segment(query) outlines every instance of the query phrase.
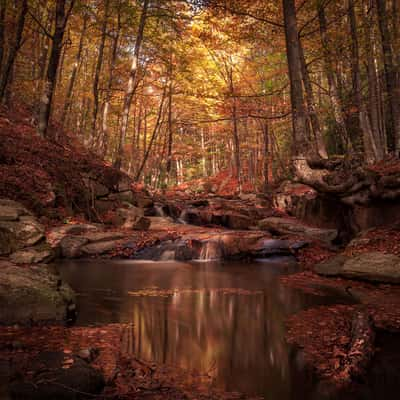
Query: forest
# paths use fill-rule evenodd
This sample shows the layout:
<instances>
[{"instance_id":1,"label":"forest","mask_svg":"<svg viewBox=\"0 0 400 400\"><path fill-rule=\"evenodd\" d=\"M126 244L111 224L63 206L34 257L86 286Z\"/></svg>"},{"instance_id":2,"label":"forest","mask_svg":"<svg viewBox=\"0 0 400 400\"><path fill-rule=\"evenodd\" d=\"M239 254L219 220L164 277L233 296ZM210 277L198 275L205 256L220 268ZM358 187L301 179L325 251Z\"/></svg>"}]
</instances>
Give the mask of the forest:
<instances>
[{"instance_id":1,"label":"forest","mask_svg":"<svg viewBox=\"0 0 400 400\"><path fill-rule=\"evenodd\" d=\"M400 374L400 66L400 1L393 0L0 0L0 398L5 400L46 399L237 399L328 400L397 398Z\"/></svg>"}]
</instances>

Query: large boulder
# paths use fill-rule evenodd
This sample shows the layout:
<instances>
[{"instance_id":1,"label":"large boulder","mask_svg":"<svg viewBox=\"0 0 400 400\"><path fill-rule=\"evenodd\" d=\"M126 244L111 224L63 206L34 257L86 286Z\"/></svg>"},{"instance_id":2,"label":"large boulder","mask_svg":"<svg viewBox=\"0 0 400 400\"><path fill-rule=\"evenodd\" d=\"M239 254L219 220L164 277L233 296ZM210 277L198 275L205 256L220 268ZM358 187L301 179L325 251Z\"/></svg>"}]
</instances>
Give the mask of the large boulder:
<instances>
[{"instance_id":1,"label":"large boulder","mask_svg":"<svg viewBox=\"0 0 400 400\"><path fill-rule=\"evenodd\" d=\"M66 224L51 229L47 234L47 240L54 248L60 243L63 238L69 235L80 235L89 232L94 232L100 230L98 226L93 224Z\"/></svg>"},{"instance_id":2,"label":"large boulder","mask_svg":"<svg viewBox=\"0 0 400 400\"><path fill-rule=\"evenodd\" d=\"M351 257L339 255L316 265L314 269L316 273L326 276L340 276L345 278L379 282L396 283L400 283L400 257L393 254L387 254L379 252L368 252Z\"/></svg>"},{"instance_id":3,"label":"large boulder","mask_svg":"<svg viewBox=\"0 0 400 400\"><path fill-rule=\"evenodd\" d=\"M396 283L400 283L400 257L393 254L388 254L377 252L369 252L348 259L344 264L340 273L343 276L347 278L358 279L381 282Z\"/></svg>"},{"instance_id":4,"label":"large boulder","mask_svg":"<svg viewBox=\"0 0 400 400\"><path fill-rule=\"evenodd\" d=\"M30 212L22 205L14 201L6 199L0 199L0 255L6 255L27 247L34 246L44 238L44 228Z\"/></svg>"},{"instance_id":5,"label":"large boulder","mask_svg":"<svg viewBox=\"0 0 400 400\"><path fill-rule=\"evenodd\" d=\"M264 219L260 221L258 225L260 229L267 230L274 234L283 235L291 234L301 236L303 236L324 242L330 244L337 238L338 232L336 229L324 229L312 227L303 224L299 221L291 218L270 217Z\"/></svg>"},{"instance_id":6,"label":"large boulder","mask_svg":"<svg viewBox=\"0 0 400 400\"><path fill-rule=\"evenodd\" d=\"M15 252L10 255L10 261L16 264L27 264L48 263L54 259L54 251L48 244L44 243L34 247L30 247L19 250Z\"/></svg>"},{"instance_id":7,"label":"large boulder","mask_svg":"<svg viewBox=\"0 0 400 400\"><path fill-rule=\"evenodd\" d=\"M67 258L78 258L83 255L82 247L88 243L90 240L83 236L74 236L66 236L62 238L60 242L61 256Z\"/></svg>"},{"instance_id":8,"label":"large boulder","mask_svg":"<svg viewBox=\"0 0 400 400\"><path fill-rule=\"evenodd\" d=\"M12 400L24 400L28 399L33 400L74 400L95 397L103 390L105 383L104 379L101 373L80 357L59 352L42 352L31 361L29 368L33 375L26 379L19 379L11 383L9 392Z\"/></svg>"},{"instance_id":9,"label":"large boulder","mask_svg":"<svg viewBox=\"0 0 400 400\"><path fill-rule=\"evenodd\" d=\"M151 224L151 220L148 218L143 216L144 214L143 209L136 207L132 207L128 208L121 208L116 211L116 215L114 223L118 226L124 229L137 230L148 230Z\"/></svg>"},{"instance_id":10,"label":"large boulder","mask_svg":"<svg viewBox=\"0 0 400 400\"><path fill-rule=\"evenodd\" d=\"M87 244L81 247L81 254L83 255L90 256L99 255L111 252L119 247L120 243L118 240L108 240L110 241L96 242Z\"/></svg>"},{"instance_id":11,"label":"large boulder","mask_svg":"<svg viewBox=\"0 0 400 400\"><path fill-rule=\"evenodd\" d=\"M66 284L62 282L59 276L45 266L32 267L28 268L24 267L19 267L7 262L2 262L0 266L0 324L25 324L51 322L65 322L70 318L71 314L75 309L75 297L71 288Z\"/></svg>"}]
</instances>

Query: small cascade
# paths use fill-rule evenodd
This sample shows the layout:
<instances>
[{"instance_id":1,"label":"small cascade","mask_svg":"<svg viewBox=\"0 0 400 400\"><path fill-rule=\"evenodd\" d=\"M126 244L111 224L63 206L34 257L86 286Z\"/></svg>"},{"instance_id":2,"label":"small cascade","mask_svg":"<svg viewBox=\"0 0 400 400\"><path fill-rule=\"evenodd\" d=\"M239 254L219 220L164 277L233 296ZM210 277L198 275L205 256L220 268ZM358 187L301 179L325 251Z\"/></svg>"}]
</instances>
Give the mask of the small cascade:
<instances>
[{"instance_id":1,"label":"small cascade","mask_svg":"<svg viewBox=\"0 0 400 400\"><path fill-rule=\"evenodd\" d=\"M221 260L223 257L223 244L221 241L217 240L207 240L202 243L202 247L200 253L199 259L197 261L205 262L212 261Z\"/></svg>"},{"instance_id":2,"label":"small cascade","mask_svg":"<svg viewBox=\"0 0 400 400\"><path fill-rule=\"evenodd\" d=\"M175 259L175 250L169 249L164 251L163 251L158 260L159 261L174 261Z\"/></svg>"},{"instance_id":3,"label":"small cascade","mask_svg":"<svg viewBox=\"0 0 400 400\"><path fill-rule=\"evenodd\" d=\"M165 213L162 205L157 205L157 203L154 207L156 214L157 217L166 217L166 214Z\"/></svg>"},{"instance_id":4,"label":"small cascade","mask_svg":"<svg viewBox=\"0 0 400 400\"><path fill-rule=\"evenodd\" d=\"M178 223L185 224L185 225L188 224L187 219L187 215L188 213L186 209L183 209L178 219L177 220Z\"/></svg>"}]
</instances>

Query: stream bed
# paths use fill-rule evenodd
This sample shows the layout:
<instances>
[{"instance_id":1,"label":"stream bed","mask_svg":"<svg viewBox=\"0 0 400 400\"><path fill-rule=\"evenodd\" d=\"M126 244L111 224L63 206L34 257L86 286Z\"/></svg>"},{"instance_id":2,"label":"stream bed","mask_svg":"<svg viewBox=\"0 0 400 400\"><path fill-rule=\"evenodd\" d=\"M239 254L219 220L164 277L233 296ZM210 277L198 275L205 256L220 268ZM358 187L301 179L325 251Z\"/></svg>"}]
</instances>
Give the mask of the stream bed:
<instances>
[{"instance_id":1,"label":"stream bed","mask_svg":"<svg viewBox=\"0 0 400 400\"><path fill-rule=\"evenodd\" d=\"M223 390L263 396L267 399L316 399L322 398L314 392L311 375L304 362L301 352L288 345L285 340L285 321L288 316L308 307L324 304L348 302L332 293L322 297L310 295L281 285L278 279L280 275L295 272L297 267L291 258L282 258L263 263L221 262L198 263L122 261L108 260L59 262L60 275L79 293L78 302L79 312L77 325L98 325L112 323L133 323L134 339L131 350L138 358L159 363L165 363L212 376L215 386Z\"/></svg>"}]
</instances>

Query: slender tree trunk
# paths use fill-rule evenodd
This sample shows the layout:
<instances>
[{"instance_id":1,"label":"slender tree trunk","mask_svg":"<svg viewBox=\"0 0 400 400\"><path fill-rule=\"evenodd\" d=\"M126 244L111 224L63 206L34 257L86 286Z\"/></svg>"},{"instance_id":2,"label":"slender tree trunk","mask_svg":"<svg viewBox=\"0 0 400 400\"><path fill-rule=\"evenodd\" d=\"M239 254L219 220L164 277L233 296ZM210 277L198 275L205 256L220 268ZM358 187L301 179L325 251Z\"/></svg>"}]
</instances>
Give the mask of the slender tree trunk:
<instances>
[{"instance_id":1,"label":"slender tree trunk","mask_svg":"<svg viewBox=\"0 0 400 400\"><path fill-rule=\"evenodd\" d=\"M204 127L201 127L200 129L201 141L201 146L202 152L201 163L202 167L203 177L207 177L207 168L206 155L205 136L204 131Z\"/></svg>"},{"instance_id":2,"label":"slender tree trunk","mask_svg":"<svg viewBox=\"0 0 400 400\"><path fill-rule=\"evenodd\" d=\"M99 103L99 85L100 77L103 61L103 57L106 38L109 8L109 0L105 0L105 8L104 17L101 30L101 36L98 54L95 70L93 84L93 112L91 124L90 135L90 142L94 145L98 144L99 135L97 135L96 130L97 117L98 113Z\"/></svg>"},{"instance_id":3,"label":"slender tree trunk","mask_svg":"<svg viewBox=\"0 0 400 400\"><path fill-rule=\"evenodd\" d=\"M326 73L329 87L331 101L336 122L344 149L345 151L351 147L347 130L338 88L336 82L333 70L333 64L330 52L330 48L327 30L327 23L325 14L324 5L321 0L319 0L318 7L318 16L320 29L320 33L326 69Z\"/></svg>"},{"instance_id":4,"label":"slender tree trunk","mask_svg":"<svg viewBox=\"0 0 400 400\"><path fill-rule=\"evenodd\" d=\"M0 85L0 99L3 100L5 95L7 85L9 81L11 72L13 68L16 57L22 43L22 36L25 24L26 16L28 12L28 0L22 0L21 7L21 11L18 19L15 37L14 41L9 52L3 73L1 78Z\"/></svg>"},{"instance_id":5,"label":"slender tree trunk","mask_svg":"<svg viewBox=\"0 0 400 400\"><path fill-rule=\"evenodd\" d=\"M46 137L48 134L48 127L51 111L52 100L55 90L57 73L62 47L62 42L67 22L75 0L71 0L70 6L67 12L65 8L66 4L66 0L56 0L55 30L52 39L52 45L43 92L40 103L39 120L39 133L42 137Z\"/></svg>"},{"instance_id":6,"label":"slender tree trunk","mask_svg":"<svg viewBox=\"0 0 400 400\"><path fill-rule=\"evenodd\" d=\"M166 180L168 184L170 180L170 175L172 167L172 157L173 135L173 118L172 114L173 104L173 92L172 67L173 69L172 62L172 53L171 55L169 69L169 77L168 100L168 143L167 150L166 173Z\"/></svg>"},{"instance_id":7,"label":"slender tree trunk","mask_svg":"<svg viewBox=\"0 0 400 400\"><path fill-rule=\"evenodd\" d=\"M389 150L393 150L398 157L400 154L400 85L397 78L397 69L395 65L392 49L393 45L391 35L389 29L389 21L387 13L387 7L386 0L376 0L378 19L382 47L386 89L387 111L387 116L388 120L387 125L387 134Z\"/></svg>"},{"instance_id":8,"label":"slender tree trunk","mask_svg":"<svg viewBox=\"0 0 400 400\"><path fill-rule=\"evenodd\" d=\"M85 14L83 20L83 24L82 28L79 42L78 49L72 69L70 80L68 86L66 97L61 118L61 125L64 127L66 117L67 113L70 109L73 91L78 70L79 64L81 60L82 53L85 36L87 28L88 14Z\"/></svg>"},{"instance_id":9,"label":"slender tree trunk","mask_svg":"<svg viewBox=\"0 0 400 400\"><path fill-rule=\"evenodd\" d=\"M0 81L1 79L1 74L3 63L5 40L5 34L4 36L5 30L5 26L6 6L6 0L0 0Z\"/></svg>"},{"instance_id":10,"label":"slender tree trunk","mask_svg":"<svg viewBox=\"0 0 400 400\"><path fill-rule=\"evenodd\" d=\"M145 166L151 150L155 139L156 139L158 133L161 125L161 121L163 112L163 108L165 100L167 88L166 90L166 86L163 91L163 92L160 103L156 122L154 126L150 141L145 152L142 162L137 172L135 179L136 182L139 181Z\"/></svg>"},{"instance_id":11,"label":"slender tree trunk","mask_svg":"<svg viewBox=\"0 0 400 400\"><path fill-rule=\"evenodd\" d=\"M147 16L149 0L144 0L142 11L139 24L132 62L127 88L125 93L120 130L119 144L115 161L114 166L119 169L121 168L123 153L127 130L128 128L129 112L135 90L136 77L138 68L139 58Z\"/></svg>"},{"instance_id":12,"label":"slender tree trunk","mask_svg":"<svg viewBox=\"0 0 400 400\"><path fill-rule=\"evenodd\" d=\"M301 62L303 82L305 90L307 105L308 109L308 113L310 120L315 139L316 147L316 151L319 156L324 159L328 158L326 147L324 142L320 125L318 117L316 110L316 104L312 87L307 66L301 41L299 41L299 46Z\"/></svg>"},{"instance_id":13,"label":"slender tree trunk","mask_svg":"<svg viewBox=\"0 0 400 400\"><path fill-rule=\"evenodd\" d=\"M120 35L121 27L121 11L119 6L118 10L117 23L117 28L115 33L113 36L111 58L110 62L108 82L105 96L105 100L103 108L102 124L101 141L101 152L103 157L107 154L108 148L109 139L108 122L108 117L111 99L112 93L112 89L114 74L117 58L117 54Z\"/></svg>"},{"instance_id":14,"label":"slender tree trunk","mask_svg":"<svg viewBox=\"0 0 400 400\"><path fill-rule=\"evenodd\" d=\"M354 97L354 102L356 107L361 131L365 159L367 163L373 163L374 161L382 159L383 153L378 147L373 134L365 103L361 91L361 84L359 60L359 48L357 28L357 23L354 6L354 0L348 0L348 10L351 36L352 40L351 42L352 46L351 51L353 89Z\"/></svg>"},{"instance_id":15,"label":"slender tree trunk","mask_svg":"<svg viewBox=\"0 0 400 400\"><path fill-rule=\"evenodd\" d=\"M283 0L283 4L285 27L286 47L290 84L290 91L292 111L293 137L293 154L296 159L305 159L309 152L309 147L307 141L307 124L302 85L301 59L300 54L300 45L297 24L296 10L294 0Z\"/></svg>"}]
</instances>

